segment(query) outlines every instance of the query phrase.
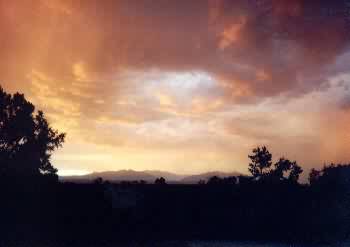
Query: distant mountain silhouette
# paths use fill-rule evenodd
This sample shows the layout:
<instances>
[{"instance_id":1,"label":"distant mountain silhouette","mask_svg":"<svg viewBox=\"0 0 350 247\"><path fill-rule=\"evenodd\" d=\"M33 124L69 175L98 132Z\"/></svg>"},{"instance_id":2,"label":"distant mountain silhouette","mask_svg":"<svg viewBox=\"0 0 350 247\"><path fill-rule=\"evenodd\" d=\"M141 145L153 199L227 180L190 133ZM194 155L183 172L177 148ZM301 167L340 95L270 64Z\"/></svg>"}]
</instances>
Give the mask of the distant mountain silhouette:
<instances>
[{"instance_id":1,"label":"distant mountain silhouette","mask_svg":"<svg viewBox=\"0 0 350 247\"><path fill-rule=\"evenodd\" d=\"M63 181L76 182L89 182L95 179L100 177L104 180L107 180L111 182L125 181L129 181L144 180L148 182L154 182L154 181L157 177L143 171L125 170L120 170L118 171L93 172L93 173L88 174L79 176L63 176L59 178Z\"/></svg>"},{"instance_id":2,"label":"distant mountain silhouette","mask_svg":"<svg viewBox=\"0 0 350 247\"><path fill-rule=\"evenodd\" d=\"M104 180L107 180L111 182L130 181L136 181L143 180L150 183L154 182L156 178L160 177L164 177L167 181L171 181L175 182L179 181L185 177L184 175L180 175L173 173L164 171L154 170L137 171L133 170L119 170L117 171L94 172L89 174L76 176L63 176L59 178L63 181L76 182L82 182L80 183L89 182L100 177Z\"/></svg>"},{"instance_id":3,"label":"distant mountain silhouette","mask_svg":"<svg viewBox=\"0 0 350 247\"><path fill-rule=\"evenodd\" d=\"M195 184L199 182L199 180L207 180L213 176L225 177L242 175L236 172L229 173L221 172L217 171L194 175L190 175L188 176L164 171L154 170L134 171L136 170L121 170L117 171L94 172L89 174L76 176L61 176L60 179L61 181L83 183L90 182L100 177L104 180L107 180L111 182L130 181L138 181L143 180L149 183L153 183L156 179L160 177L164 177L167 182L174 183L178 183Z\"/></svg>"},{"instance_id":4,"label":"distant mountain silhouette","mask_svg":"<svg viewBox=\"0 0 350 247\"><path fill-rule=\"evenodd\" d=\"M238 176L243 174L237 172L233 172L227 173L229 172L211 171L213 172L208 172L200 174L188 176L182 179L180 182L186 184L192 184L197 183L201 180L207 181L210 178L214 176L222 177Z\"/></svg>"}]
</instances>

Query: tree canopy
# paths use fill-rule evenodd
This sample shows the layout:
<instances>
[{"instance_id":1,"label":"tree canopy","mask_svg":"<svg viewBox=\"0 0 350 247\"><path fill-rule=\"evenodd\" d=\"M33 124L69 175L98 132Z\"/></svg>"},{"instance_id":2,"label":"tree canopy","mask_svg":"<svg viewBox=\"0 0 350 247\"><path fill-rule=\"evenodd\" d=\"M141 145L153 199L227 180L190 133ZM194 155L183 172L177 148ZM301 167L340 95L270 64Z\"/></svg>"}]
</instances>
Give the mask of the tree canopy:
<instances>
[{"instance_id":1,"label":"tree canopy","mask_svg":"<svg viewBox=\"0 0 350 247\"><path fill-rule=\"evenodd\" d=\"M57 169L52 166L51 161L51 155L57 148L61 147L66 135L51 128L42 111L36 111L33 104L26 100L23 94L17 93L12 95L7 93L0 86L0 175L2 178L16 176L28 177L45 176L57 177Z\"/></svg>"},{"instance_id":2,"label":"tree canopy","mask_svg":"<svg viewBox=\"0 0 350 247\"><path fill-rule=\"evenodd\" d=\"M267 149L264 145L263 147L258 147L253 149L253 154L247 156L251 159L251 163L249 163L249 170L253 176L254 178L259 179L265 176L269 173L269 168L271 167L272 161L272 155Z\"/></svg>"},{"instance_id":3,"label":"tree canopy","mask_svg":"<svg viewBox=\"0 0 350 247\"><path fill-rule=\"evenodd\" d=\"M302 168L298 165L296 161L291 161L283 157L278 160L274 165L274 168L271 168L272 164L272 155L265 146L261 146L263 147L258 147L253 149L253 154L247 156L251 159L251 163L249 163L249 170L255 180L267 179L276 181L280 181L287 180L293 182L297 182L301 173L303 172Z\"/></svg>"}]
</instances>

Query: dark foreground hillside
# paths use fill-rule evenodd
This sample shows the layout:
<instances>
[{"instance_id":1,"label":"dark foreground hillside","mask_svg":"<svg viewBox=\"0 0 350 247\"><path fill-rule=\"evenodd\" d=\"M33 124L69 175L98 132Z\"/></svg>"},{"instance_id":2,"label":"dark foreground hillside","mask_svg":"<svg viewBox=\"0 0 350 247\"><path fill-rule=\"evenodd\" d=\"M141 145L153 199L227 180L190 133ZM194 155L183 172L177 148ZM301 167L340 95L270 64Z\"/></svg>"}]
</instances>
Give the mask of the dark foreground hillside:
<instances>
[{"instance_id":1,"label":"dark foreground hillside","mask_svg":"<svg viewBox=\"0 0 350 247\"><path fill-rule=\"evenodd\" d=\"M349 217L350 213L348 184L338 184L333 181L319 182L309 186L283 182L245 181L241 179L240 183L232 184L173 185L161 184L112 184L108 183L82 184L37 182L33 183L15 182L11 186L2 184L0 188L1 196L0 212L2 241L22 241L66 243L74 243L82 246L86 243L108 243L137 241L198 240L238 240L271 241L300 243L307 242L335 242L346 239L350 230Z\"/></svg>"}]
</instances>

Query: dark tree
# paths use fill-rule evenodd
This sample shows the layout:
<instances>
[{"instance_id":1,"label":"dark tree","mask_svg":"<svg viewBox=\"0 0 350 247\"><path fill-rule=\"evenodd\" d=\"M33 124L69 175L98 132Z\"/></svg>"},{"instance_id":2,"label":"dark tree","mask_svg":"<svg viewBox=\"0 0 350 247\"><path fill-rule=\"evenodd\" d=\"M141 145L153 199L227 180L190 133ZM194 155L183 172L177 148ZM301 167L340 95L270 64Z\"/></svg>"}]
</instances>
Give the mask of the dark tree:
<instances>
[{"instance_id":1,"label":"dark tree","mask_svg":"<svg viewBox=\"0 0 350 247\"><path fill-rule=\"evenodd\" d=\"M139 183L140 184L144 185L147 184L147 181L143 180L140 180Z\"/></svg>"},{"instance_id":2,"label":"dark tree","mask_svg":"<svg viewBox=\"0 0 350 247\"><path fill-rule=\"evenodd\" d=\"M292 166L292 162L289 160L282 157L274 164L275 168L271 172L272 177L278 180L282 180L285 179L284 174L290 170Z\"/></svg>"},{"instance_id":3,"label":"dark tree","mask_svg":"<svg viewBox=\"0 0 350 247\"><path fill-rule=\"evenodd\" d=\"M201 178L198 182L199 185L205 185L206 183L206 181L202 179Z\"/></svg>"},{"instance_id":4,"label":"dark tree","mask_svg":"<svg viewBox=\"0 0 350 247\"><path fill-rule=\"evenodd\" d=\"M288 180L292 182L297 182L299 178L299 177L303 170L302 169L296 162L297 161L291 161L282 157L274 164L275 168L272 170L270 172L271 177L276 180ZM288 173L289 172L288 178L284 176Z\"/></svg>"},{"instance_id":5,"label":"dark tree","mask_svg":"<svg viewBox=\"0 0 350 247\"><path fill-rule=\"evenodd\" d=\"M97 185L99 185L103 184L103 179L101 177L97 177L97 178L93 180L93 183Z\"/></svg>"},{"instance_id":6,"label":"dark tree","mask_svg":"<svg viewBox=\"0 0 350 247\"><path fill-rule=\"evenodd\" d=\"M300 175L303 171L301 167L296 163L296 161L295 161L293 162L292 163L291 169L288 179L290 180L288 181L297 182L299 179Z\"/></svg>"},{"instance_id":7,"label":"dark tree","mask_svg":"<svg viewBox=\"0 0 350 247\"><path fill-rule=\"evenodd\" d=\"M234 176L227 177L221 178L217 176L212 176L214 177L210 177L207 183L209 185L235 185L237 182L237 178Z\"/></svg>"},{"instance_id":8,"label":"dark tree","mask_svg":"<svg viewBox=\"0 0 350 247\"><path fill-rule=\"evenodd\" d=\"M161 178L157 178L155 181L155 184L161 185L165 185L166 184L166 180L162 177L159 177Z\"/></svg>"},{"instance_id":9,"label":"dark tree","mask_svg":"<svg viewBox=\"0 0 350 247\"><path fill-rule=\"evenodd\" d=\"M241 175L237 177L238 181L238 184L243 185L247 185L251 184L252 180L252 177L250 176Z\"/></svg>"},{"instance_id":10,"label":"dark tree","mask_svg":"<svg viewBox=\"0 0 350 247\"><path fill-rule=\"evenodd\" d=\"M208 185L217 185L222 184L222 180L223 181L220 177L216 176L213 176L212 178L211 176L207 182Z\"/></svg>"},{"instance_id":11,"label":"dark tree","mask_svg":"<svg viewBox=\"0 0 350 247\"><path fill-rule=\"evenodd\" d=\"M328 187L333 186L342 186L347 185L350 189L350 164L337 164L337 165L333 163L329 165L325 165L320 171L313 169L311 171L309 175L309 180L311 185L315 184L324 185Z\"/></svg>"},{"instance_id":12,"label":"dark tree","mask_svg":"<svg viewBox=\"0 0 350 247\"><path fill-rule=\"evenodd\" d=\"M309 182L311 185L316 183L320 177L321 175L321 171L315 170L317 169L312 168L309 174L309 179L308 177Z\"/></svg>"},{"instance_id":13,"label":"dark tree","mask_svg":"<svg viewBox=\"0 0 350 247\"><path fill-rule=\"evenodd\" d=\"M61 146L65 138L65 134L59 132L51 128L42 111L35 112L35 106L26 100L23 94L16 93L13 95L6 93L0 86L0 174L3 178L17 176L28 177L36 177L44 175L47 177L52 177L57 179L57 169L53 167L50 161L51 156L54 151Z\"/></svg>"},{"instance_id":14,"label":"dark tree","mask_svg":"<svg viewBox=\"0 0 350 247\"><path fill-rule=\"evenodd\" d=\"M237 178L234 176L228 176L230 177L225 177L223 180L223 182L224 184L233 185L237 184Z\"/></svg>"},{"instance_id":15,"label":"dark tree","mask_svg":"<svg viewBox=\"0 0 350 247\"><path fill-rule=\"evenodd\" d=\"M271 165L272 163L272 156L265 146L261 147L258 147L253 149L253 154L247 156L251 159L251 163L249 163L249 170L255 179L260 179L264 177L269 174Z\"/></svg>"}]
</instances>

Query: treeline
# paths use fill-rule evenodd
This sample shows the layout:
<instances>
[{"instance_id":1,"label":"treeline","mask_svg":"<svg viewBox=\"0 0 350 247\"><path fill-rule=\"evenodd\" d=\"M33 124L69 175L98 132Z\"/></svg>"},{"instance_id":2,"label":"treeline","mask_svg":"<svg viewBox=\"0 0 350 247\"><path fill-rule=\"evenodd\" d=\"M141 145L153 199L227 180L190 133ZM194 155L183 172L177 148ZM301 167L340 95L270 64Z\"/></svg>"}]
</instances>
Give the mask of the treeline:
<instances>
[{"instance_id":1,"label":"treeline","mask_svg":"<svg viewBox=\"0 0 350 247\"><path fill-rule=\"evenodd\" d=\"M0 89L0 246L22 241L29 246L39 242L71 244L75 246L84 246L93 242L101 244L125 241L176 240L188 239L253 240L264 240L296 242L315 242L340 241L348 238L350 231L350 164L327 165L320 170L312 169L309 175L309 184L299 184L299 177L303 171L297 163L282 157L273 163L271 154L266 147L256 147L249 156L250 162L248 168L252 175L225 178L213 177L206 181L200 181L195 185L168 185L164 178L158 178L153 185L142 182L127 182L115 184L99 179L90 184L59 183L56 170L50 162L51 154L63 144L65 135L51 128L41 111L36 112L34 106L20 94L11 95Z\"/></svg>"},{"instance_id":2,"label":"treeline","mask_svg":"<svg viewBox=\"0 0 350 247\"><path fill-rule=\"evenodd\" d=\"M338 242L348 238L350 227L350 165L335 165L331 164L318 171L314 169L310 174L310 184L301 184L285 175L278 179L271 175L259 178L252 176L242 176L225 178L213 177L206 182L193 185L175 185L163 183L153 184L128 183L116 184L105 182L86 184L62 183L53 183L46 180L27 182L2 183L0 188L2 200L0 213L2 242L14 240L50 241L85 245L92 242L101 243L105 242L167 240L212 240L216 239L236 240L281 241L296 243Z\"/></svg>"}]
</instances>

